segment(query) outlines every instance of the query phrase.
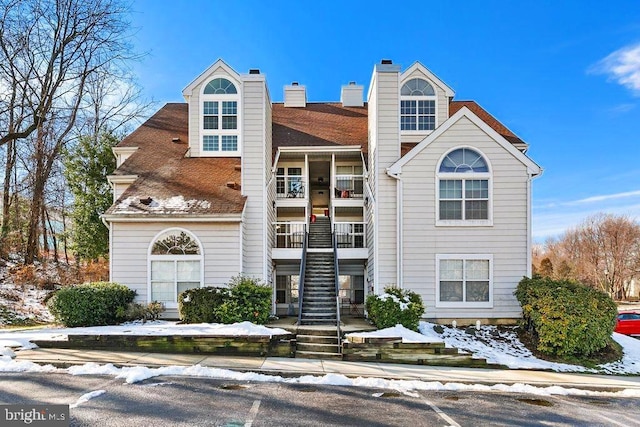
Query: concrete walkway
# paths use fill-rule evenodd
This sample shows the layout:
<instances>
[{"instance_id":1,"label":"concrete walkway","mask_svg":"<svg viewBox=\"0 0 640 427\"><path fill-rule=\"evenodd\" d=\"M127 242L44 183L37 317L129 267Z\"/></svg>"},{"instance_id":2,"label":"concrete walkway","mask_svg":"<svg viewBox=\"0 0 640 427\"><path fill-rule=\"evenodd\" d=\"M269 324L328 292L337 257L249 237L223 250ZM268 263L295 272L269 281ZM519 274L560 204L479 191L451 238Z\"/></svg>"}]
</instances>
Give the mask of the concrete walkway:
<instances>
[{"instance_id":1,"label":"concrete walkway","mask_svg":"<svg viewBox=\"0 0 640 427\"><path fill-rule=\"evenodd\" d=\"M443 383L492 384L527 384L537 386L556 386L605 391L615 391L623 389L633 389L640 390L640 376L620 376L562 373L542 371L439 367L380 363L335 361L294 358L218 356L190 354L170 354L131 352L93 351L70 349L41 349L16 351L16 360L27 360L40 364L51 364L58 367L65 367L93 362L99 364L111 363L116 366L139 366L156 367L177 365L182 366L196 365L285 376L340 374L350 377L370 377L391 379L437 381Z\"/></svg>"}]
</instances>

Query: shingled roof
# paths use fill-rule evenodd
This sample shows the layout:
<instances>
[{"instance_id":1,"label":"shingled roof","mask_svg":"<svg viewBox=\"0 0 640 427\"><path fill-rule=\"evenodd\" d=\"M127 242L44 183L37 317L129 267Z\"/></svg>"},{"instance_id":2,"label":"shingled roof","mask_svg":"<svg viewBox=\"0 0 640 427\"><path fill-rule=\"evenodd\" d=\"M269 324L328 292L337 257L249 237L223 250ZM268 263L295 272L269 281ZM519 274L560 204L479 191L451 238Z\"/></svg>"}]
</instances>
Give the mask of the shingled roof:
<instances>
[{"instance_id":1,"label":"shingled roof","mask_svg":"<svg viewBox=\"0 0 640 427\"><path fill-rule=\"evenodd\" d=\"M188 105L184 103L168 103L136 130L119 143L117 147L139 147L112 175L138 175L137 179L123 194L106 213L106 215L217 215L237 215L242 213L246 199L241 193L241 158L217 157L190 158L185 156L188 150ZM366 104L362 107L343 107L341 103L309 103L304 107L286 107L281 103L274 103L272 109L272 133L274 154L279 147L312 146L359 146L366 154L368 141L368 113ZM525 143L474 101L451 101L449 110L450 116L465 106L511 143L520 144ZM417 144L402 144L402 156Z\"/></svg>"},{"instance_id":2,"label":"shingled roof","mask_svg":"<svg viewBox=\"0 0 640 427\"><path fill-rule=\"evenodd\" d=\"M286 107L281 103L274 103L272 111L272 131L274 152L280 147L289 146L325 146L348 145L361 146L363 151L367 153L368 133L368 120L367 105L360 107L343 107L341 103L309 103L304 107Z\"/></svg>"},{"instance_id":3,"label":"shingled roof","mask_svg":"<svg viewBox=\"0 0 640 427\"><path fill-rule=\"evenodd\" d=\"M208 215L241 214L246 198L241 195L240 186L240 158L193 158L185 157L188 147L188 105L184 103L168 103L141 126L119 143L117 147L139 147L112 175L138 175L137 179L123 194L106 213L106 215L176 215L193 214Z\"/></svg>"}]
</instances>

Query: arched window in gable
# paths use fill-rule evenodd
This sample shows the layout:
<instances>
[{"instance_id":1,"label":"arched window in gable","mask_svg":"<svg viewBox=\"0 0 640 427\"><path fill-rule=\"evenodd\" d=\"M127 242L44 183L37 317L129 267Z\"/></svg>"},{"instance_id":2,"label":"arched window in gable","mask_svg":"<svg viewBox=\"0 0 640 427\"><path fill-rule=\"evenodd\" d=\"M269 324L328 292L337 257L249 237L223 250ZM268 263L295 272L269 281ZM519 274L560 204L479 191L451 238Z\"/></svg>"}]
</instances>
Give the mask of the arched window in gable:
<instances>
[{"instance_id":1,"label":"arched window in gable","mask_svg":"<svg viewBox=\"0 0 640 427\"><path fill-rule=\"evenodd\" d=\"M418 78L413 78L405 83L401 89L401 131L430 131L436 128L436 95L433 86L425 80Z\"/></svg>"},{"instance_id":2,"label":"arched window in gable","mask_svg":"<svg viewBox=\"0 0 640 427\"><path fill-rule=\"evenodd\" d=\"M188 289L201 287L203 279L202 275L203 271L202 263L203 259L201 244L194 235L184 229L172 228L162 232L154 238L149 249L150 268L149 275L150 279L149 300L162 302L168 307L177 307L177 296L182 292Z\"/></svg>"},{"instance_id":3,"label":"arched window in gable","mask_svg":"<svg viewBox=\"0 0 640 427\"><path fill-rule=\"evenodd\" d=\"M236 84L225 78L219 77L211 80L205 85L202 94L202 136L201 149L203 154L220 156L239 155L240 149L239 114L239 104L240 98Z\"/></svg>"},{"instance_id":4,"label":"arched window in gable","mask_svg":"<svg viewBox=\"0 0 640 427\"><path fill-rule=\"evenodd\" d=\"M440 224L462 225L462 223L489 225L491 218L491 175L488 163L482 154L471 148L458 148L446 154L439 164L437 186L438 201L437 217Z\"/></svg>"}]
</instances>

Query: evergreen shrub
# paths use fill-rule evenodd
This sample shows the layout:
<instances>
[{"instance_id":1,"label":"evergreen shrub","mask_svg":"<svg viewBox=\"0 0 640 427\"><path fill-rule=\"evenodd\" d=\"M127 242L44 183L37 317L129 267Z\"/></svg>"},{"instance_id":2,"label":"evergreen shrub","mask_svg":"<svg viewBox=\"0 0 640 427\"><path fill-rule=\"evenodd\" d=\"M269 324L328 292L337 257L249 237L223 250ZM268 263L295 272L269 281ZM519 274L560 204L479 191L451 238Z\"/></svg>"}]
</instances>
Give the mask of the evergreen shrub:
<instances>
[{"instance_id":1,"label":"evergreen shrub","mask_svg":"<svg viewBox=\"0 0 640 427\"><path fill-rule=\"evenodd\" d=\"M421 296L414 292L392 287L387 287L382 295L368 295L366 302L366 309L371 320L378 329L383 329L401 324L405 327L414 331L418 331L419 322L424 313L424 307Z\"/></svg>"},{"instance_id":2,"label":"evergreen shrub","mask_svg":"<svg viewBox=\"0 0 640 427\"><path fill-rule=\"evenodd\" d=\"M47 302L47 306L57 321L68 327L77 327L111 325L116 324L124 320L119 314L133 301L136 293L125 285L109 282L94 282L59 289Z\"/></svg>"},{"instance_id":3,"label":"evergreen shrub","mask_svg":"<svg viewBox=\"0 0 640 427\"><path fill-rule=\"evenodd\" d=\"M589 356L605 348L611 340L618 308L612 298L605 293L576 282L565 280L553 280L549 278L536 277L532 278L522 278L514 294L522 306L523 316L522 325L531 334L535 341L537 350L549 356L569 357L576 356Z\"/></svg>"},{"instance_id":4,"label":"evergreen shrub","mask_svg":"<svg viewBox=\"0 0 640 427\"><path fill-rule=\"evenodd\" d=\"M271 311L271 304L272 290L269 286L265 286L255 279L243 276L235 276L228 284L227 288L208 287L188 290L179 295L179 308L180 318L186 323L220 323L229 324L238 322L247 321L257 324L264 324L268 322Z\"/></svg>"}]
</instances>

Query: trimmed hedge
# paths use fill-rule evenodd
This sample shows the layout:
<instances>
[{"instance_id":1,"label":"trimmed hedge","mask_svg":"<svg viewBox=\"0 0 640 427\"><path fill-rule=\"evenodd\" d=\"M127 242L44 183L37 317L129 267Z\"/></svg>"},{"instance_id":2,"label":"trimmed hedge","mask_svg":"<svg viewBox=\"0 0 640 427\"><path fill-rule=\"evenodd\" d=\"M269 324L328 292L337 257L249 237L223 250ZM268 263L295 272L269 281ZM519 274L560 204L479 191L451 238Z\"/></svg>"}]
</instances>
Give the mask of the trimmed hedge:
<instances>
[{"instance_id":1,"label":"trimmed hedge","mask_svg":"<svg viewBox=\"0 0 640 427\"><path fill-rule=\"evenodd\" d=\"M210 287L204 287L202 288L196 288L187 290L179 294L178 299L179 312L181 320L185 323L221 323L220 313L216 310L228 296L228 289L224 288Z\"/></svg>"},{"instance_id":2,"label":"trimmed hedge","mask_svg":"<svg viewBox=\"0 0 640 427\"><path fill-rule=\"evenodd\" d=\"M405 327L414 331L418 331L419 322L424 313L424 306L420 295L414 292L397 288L387 287L382 295L368 295L366 302L366 309L370 319L378 329L383 329L401 324Z\"/></svg>"},{"instance_id":3,"label":"trimmed hedge","mask_svg":"<svg viewBox=\"0 0 640 427\"><path fill-rule=\"evenodd\" d=\"M565 280L557 281L547 278L535 277L521 280L514 294L521 304L523 312L523 327L533 335L537 342L537 350L551 356L588 356L601 350L609 344L615 324L617 309L615 302L605 293L579 283Z\"/></svg>"},{"instance_id":4,"label":"trimmed hedge","mask_svg":"<svg viewBox=\"0 0 640 427\"><path fill-rule=\"evenodd\" d=\"M231 279L227 288L207 287L187 290L178 296L180 318L186 323L223 323L228 324L245 321L249 321L258 324L264 324L268 322L271 310L271 303L272 289L251 278L238 276Z\"/></svg>"},{"instance_id":5,"label":"trimmed hedge","mask_svg":"<svg viewBox=\"0 0 640 427\"><path fill-rule=\"evenodd\" d=\"M57 291L47 303L48 308L57 321L68 327L100 326L116 324L123 320L120 315L134 299L136 293L125 285L109 282L94 282L75 286L63 288Z\"/></svg>"}]
</instances>

